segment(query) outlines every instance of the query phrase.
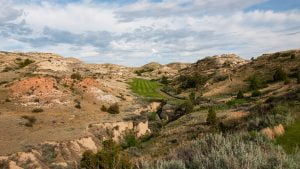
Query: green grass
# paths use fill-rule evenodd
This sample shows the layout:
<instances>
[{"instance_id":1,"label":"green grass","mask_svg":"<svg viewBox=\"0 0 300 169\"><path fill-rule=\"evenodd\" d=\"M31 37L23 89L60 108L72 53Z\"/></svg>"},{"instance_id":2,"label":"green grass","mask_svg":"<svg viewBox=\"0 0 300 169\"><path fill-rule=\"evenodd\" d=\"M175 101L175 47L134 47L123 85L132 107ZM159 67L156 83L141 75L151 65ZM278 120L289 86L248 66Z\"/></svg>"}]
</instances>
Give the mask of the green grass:
<instances>
[{"instance_id":1,"label":"green grass","mask_svg":"<svg viewBox=\"0 0 300 169\"><path fill-rule=\"evenodd\" d=\"M296 149L297 147L300 148L300 119L298 119L291 125L287 128L285 134L277 139L277 143L283 147L288 153L293 153Z\"/></svg>"},{"instance_id":2,"label":"green grass","mask_svg":"<svg viewBox=\"0 0 300 169\"><path fill-rule=\"evenodd\" d=\"M153 81L137 78L135 78L129 83L133 92L141 96L149 98L161 99L165 97L163 95L159 93L159 88L163 87L162 86L160 83Z\"/></svg>"},{"instance_id":3,"label":"green grass","mask_svg":"<svg viewBox=\"0 0 300 169\"><path fill-rule=\"evenodd\" d=\"M231 100L226 103L227 105L227 106L231 107L235 107L246 103L248 102L244 99L233 99Z\"/></svg>"}]
</instances>

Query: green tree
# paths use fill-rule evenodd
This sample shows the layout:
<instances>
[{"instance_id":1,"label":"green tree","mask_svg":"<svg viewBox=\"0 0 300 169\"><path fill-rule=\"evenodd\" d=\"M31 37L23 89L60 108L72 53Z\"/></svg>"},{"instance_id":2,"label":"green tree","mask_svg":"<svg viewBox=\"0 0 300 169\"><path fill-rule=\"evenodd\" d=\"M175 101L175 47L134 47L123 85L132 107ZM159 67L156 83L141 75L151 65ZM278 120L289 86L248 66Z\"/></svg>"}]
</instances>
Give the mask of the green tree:
<instances>
[{"instance_id":1,"label":"green tree","mask_svg":"<svg viewBox=\"0 0 300 169\"><path fill-rule=\"evenodd\" d=\"M217 118L215 110L212 108L210 108L208 112L207 119L206 118L207 123L211 125L215 125L217 122Z\"/></svg>"}]
</instances>

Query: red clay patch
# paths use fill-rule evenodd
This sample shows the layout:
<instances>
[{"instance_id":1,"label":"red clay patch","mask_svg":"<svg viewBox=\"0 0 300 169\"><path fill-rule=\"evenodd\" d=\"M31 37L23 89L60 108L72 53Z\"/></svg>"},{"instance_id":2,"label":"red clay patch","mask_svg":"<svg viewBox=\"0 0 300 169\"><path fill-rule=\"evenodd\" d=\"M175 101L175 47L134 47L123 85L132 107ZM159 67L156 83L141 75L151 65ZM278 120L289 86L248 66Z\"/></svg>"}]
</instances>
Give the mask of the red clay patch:
<instances>
[{"instance_id":1,"label":"red clay patch","mask_svg":"<svg viewBox=\"0 0 300 169\"><path fill-rule=\"evenodd\" d=\"M76 88L84 90L84 89L88 89L92 87L98 87L99 85L99 83L94 79L90 77L86 77L88 78L85 78L75 85Z\"/></svg>"},{"instance_id":2,"label":"red clay patch","mask_svg":"<svg viewBox=\"0 0 300 169\"><path fill-rule=\"evenodd\" d=\"M10 88L11 91L14 96L22 96L27 94L28 95L32 94L41 96L50 94L54 91L55 91L56 80L50 77L33 77L23 80L19 81L14 83Z\"/></svg>"}]
</instances>

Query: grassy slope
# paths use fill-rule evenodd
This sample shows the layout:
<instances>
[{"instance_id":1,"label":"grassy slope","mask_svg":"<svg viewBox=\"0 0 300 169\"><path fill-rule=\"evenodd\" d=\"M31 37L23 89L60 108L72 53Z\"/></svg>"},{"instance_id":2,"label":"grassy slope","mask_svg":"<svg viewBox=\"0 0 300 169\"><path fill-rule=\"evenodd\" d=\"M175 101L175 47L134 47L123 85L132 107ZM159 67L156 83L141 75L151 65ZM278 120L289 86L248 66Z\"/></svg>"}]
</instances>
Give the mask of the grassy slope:
<instances>
[{"instance_id":1,"label":"grassy slope","mask_svg":"<svg viewBox=\"0 0 300 169\"><path fill-rule=\"evenodd\" d=\"M138 78L134 78L130 83L131 88L133 92L139 95L146 97L152 98L156 98L160 99L165 97L158 92L160 91L158 91L161 86L161 84L157 82L143 79Z\"/></svg>"},{"instance_id":2,"label":"grassy slope","mask_svg":"<svg viewBox=\"0 0 300 169\"><path fill-rule=\"evenodd\" d=\"M286 151L291 153L292 152L298 147L299 149L300 143L300 119L299 119L294 122L296 123L294 123L288 127L285 134L277 139L277 143L281 145Z\"/></svg>"}]
</instances>

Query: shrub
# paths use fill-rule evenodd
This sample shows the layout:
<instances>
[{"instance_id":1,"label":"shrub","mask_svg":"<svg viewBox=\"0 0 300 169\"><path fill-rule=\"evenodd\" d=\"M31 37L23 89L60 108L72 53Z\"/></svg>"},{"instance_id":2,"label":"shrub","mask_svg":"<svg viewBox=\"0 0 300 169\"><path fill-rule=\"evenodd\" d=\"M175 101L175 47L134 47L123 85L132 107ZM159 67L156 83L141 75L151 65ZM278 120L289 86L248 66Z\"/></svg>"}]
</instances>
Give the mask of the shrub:
<instances>
[{"instance_id":1,"label":"shrub","mask_svg":"<svg viewBox=\"0 0 300 169\"><path fill-rule=\"evenodd\" d=\"M298 73L297 71L296 77L297 79L297 83L300 84L300 70Z\"/></svg>"},{"instance_id":2,"label":"shrub","mask_svg":"<svg viewBox=\"0 0 300 169\"><path fill-rule=\"evenodd\" d=\"M209 78L203 75L199 74L195 73L197 74L180 76L179 79L182 82L181 87L183 89L195 88L202 87L207 81L208 79Z\"/></svg>"},{"instance_id":3,"label":"shrub","mask_svg":"<svg viewBox=\"0 0 300 169\"><path fill-rule=\"evenodd\" d=\"M211 125L215 125L217 122L217 118L215 110L212 108L210 108L208 112L208 113L207 117L206 122Z\"/></svg>"},{"instance_id":4,"label":"shrub","mask_svg":"<svg viewBox=\"0 0 300 169\"><path fill-rule=\"evenodd\" d=\"M137 70L138 71L133 72L139 76L142 76L142 72L141 72Z\"/></svg>"},{"instance_id":5,"label":"shrub","mask_svg":"<svg viewBox=\"0 0 300 169\"><path fill-rule=\"evenodd\" d=\"M137 146L138 144L138 140L136 136L136 133L132 130L128 130L126 131L125 131L122 142L121 143L122 148L125 149L131 147Z\"/></svg>"},{"instance_id":6,"label":"shrub","mask_svg":"<svg viewBox=\"0 0 300 169\"><path fill-rule=\"evenodd\" d=\"M262 93L258 90L254 90L251 95L253 97L258 97L262 95Z\"/></svg>"},{"instance_id":7,"label":"shrub","mask_svg":"<svg viewBox=\"0 0 300 169\"><path fill-rule=\"evenodd\" d=\"M186 169L184 162L181 160L171 160L167 161L165 160L162 160L158 161L153 164L144 163L142 167L139 168L148 169Z\"/></svg>"},{"instance_id":8,"label":"shrub","mask_svg":"<svg viewBox=\"0 0 300 169\"><path fill-rule=\"evenodd\" d=\"M166 76L163 76L161 79L161 83L166 85L170 83L170 82Z\"/></svg>"},{"instance_id":9,"label":"shrub","mask_svg":"<svg viewBox=\"0 0 300 169\"><path fill-rule=\"evenodd\" d=\"M107 108L104 104L103 106L102 104L101 111L106 112L107 112Z\"/></svg>"},{"instance_id":10,"label":"shrub","mask_svg":"<svg viewBox=\"0 0 300 169\"><path fill-rule=\"evenodd\" d=\"M280 124L286 126L292 123L294 120L289 109L289 105L282 104L278 104L275 106L267 104L260 104L262 105L258 105L253 108L252 109L252 113L248 116L246 120L247 122L247 126L248 130L260 130L267 127L271 127L276 126Z\"/></svg>"},{"instance_id":11,"label":"shrub","mask_svg":"<svg viewBox=\"0 0 300 169\"><path fill-rule=\"evenodd\" d=\"M53 162L57 156L58 154L55 149L55 145L47 144L42 144L41 148L42 152L42 158L47 162Z\"/></svg>"},{"instance_id":12,"label":"shrub","mask_svg":"<svg viewBox=\"0 0 300 169\"><path fill-rule=\"evenodd\" d=\"M297 57L296 56L295 54L291 54L291 60L293 60Z\"/></svg>"},{"instance_id":13,"label":"shrub","mask_svg":"<svg viewBox=\"0 0 300 169\"><path fill-rule=\"evenodd\" d=\"M296 168L299 166L298 162L285 153L282 148L275 146L263 136L259 134L251 135L234 134L225 136L220 134L209 134L198 140L193 141L178 148L172 152L167 159L159 162L149 163L144 162L144 166L139 168L153 169L162 166L161 168L188 169L240 169L258 169L281 168Z\"/></svg>"},{"instance_id":14,"label":"shrub","mask_svg":"<svg viewBox=\"0 0 300 169\"><path fill-rule=\"evenodd\" d=\"M25 59L23 62L19 62L19 64L18 62L19 68L23 68L32 63L34 63L34 61L29 59Z\"/></svg>"},{"instance_id":15,"label":"shrub","mask_svg":"<svg viewBox=\"0 0 300 169\"><path fill-rule=\"evenodd\" d=\"M246 100L244 99L233 99L229 101L225 104L231 108L232 107L237 107L238 106L246 103Z\"/></svg>"},{"instance_id":16,"label":"shrub","mask_svg":"<svg viewBox=\"0 0 300 169\"><path fill-rule=\"evenodd\" d=\"M290 78L287 78L284 80L284 84L290 84L291 82Z\"/></svg>"},{"instance_id":17,"label":"shrub","mask_svg":"<svg viewBox=\"0 0 300 169\"><path fill-rule=\"evenodd\" d=\"M157 116L157 113L155 112L150 112L148 115L148 120L151 121L155 121Z\"/></svg>"},{"instance_id":18,"label":"shrub","mask_svg":"<svg viewBox=\"0 0 300 169\"><path fill-rule=\"evenodd\" d=\"M23 117L22 115L22 118L27 120L27 122L25 124L26 127L33 127L33 123L34 125L37 119L33 116L28 116L24 115Z\"/></svg>"},{"instance_id":19,"label":"shrub","mask_svg":"<svg viewBox=\"0 0 300 169\"><path fill-rule=\"evenodd\" d=\"M195 92L191 92L189 95L189 99L192 103L193 104L197 103L196 102L196 97Z\"/></svg>"},{"instance_id":20,"label":"shrub","mask_svg":"<svg viewBox=\"0 0 300 169\"><path fill-rule=\"evenodd\" d=\"M273 76L273 80L274 82L279 81L283 81L287 79L287 75L285 71L281 68L278 68L275 72Z\"/></svg>"},{"instance_id":21,"label":"shrub","mask_svg":"<svg viewBox=\"0 0 300 169\"><path fill-rule=\"evenodd\" d=\"M237 99L243 99L244 97L244 95L242 91L240 90L237 94Z\"/></svg>"},{"instance_id":22,"label":"shrub","mask_svg":"<svg viewBox=\"0 0 300 169\"><path fill-rule=\"evenodd\" d=\"M249 80L249 90L254 90L258 89L261 85L261 83L259 79L254 75L250 77Z\"/></svg>"},{"instance_id":23,"label":"shrub","mask_svg":"<svg viewBox=\"0 0 300 169\"><path fill-rule=\"evenodd\" d=\"M45 111L41 108L34 108L32 111L32 113L39 113Z\"/></svg>"},{"instance_id":24,"label":"shrub","mask_svg":"<svg viewBox=\"0 0 300 169\"><path fill-rule=\"evenodd\" d=\"M78 73L74 73L71 75L71 79L80 80L82 79L82 75L81 77L80 73L76 72Z\"/></svg>"},{"instance_id":25,"label":"shrub","mask_svg":"<svg viewBox=\"0 0 300 169\"><path fill-rule=\"evenodd\" d=\"M217 75L213 77L214 82L226 81L224 80L228 79L228 75Z\"/></svg>"},{"instance_id":26,"label":"shrub","mask_svg":"<svg viewBox=\"0 0 300 169\"><path fill-rule=\"evenodd\" d=\"M80 163L80 167L84 169L132 169L133 167L132 163L129 160L127 156L129 156L123 152L121 152L121 147L111 140L108 140L103 142L103 149L99 151L95 154L93 152L89 151L84 152Z\"/></svg>"},{"instance_id":27,"label":"shrub","mask_svg":"<svg viewBox=\"0 0 300 169\"><path fill-rule=\"evenodd\" d=\"M75 108L80 109L81 109L81 102L78 100L76 99L74 100L75 104Z\"/></svg>"},{"instance_id":28,"label":"shrub","mask_svg":"<svg viewBox=\"0 0 300 169\"><path fill-rule=\"evenodd\" d=\"M190 100L188 100L184 102L185 103L180 104L178 108L176 109L182 111L183 111L185 115L186 114L193 112L194 105L193 104Z\"/></svg>"},{"instance_id":29,"label":"shrub","mask_svg":"<svg viewBox=\"0 0 300 169\"><path fill-rule=\"evenodd\" d=\"M2 72L8 72L14 69L10 67L5 67Z\"/></svg>"},{"instance_id":30,"label":"shrub","mask_svg":"<svg viewBox=\"0 0 300 169\"><path fill-rule=\"evenodd\" d=\"M119 106L116 102L115 104L111 105L107 110L108 113L113 114L119 114L120 113Z\"/></svg>"}]
</instances>

